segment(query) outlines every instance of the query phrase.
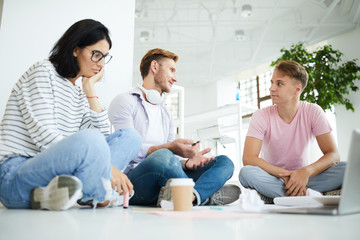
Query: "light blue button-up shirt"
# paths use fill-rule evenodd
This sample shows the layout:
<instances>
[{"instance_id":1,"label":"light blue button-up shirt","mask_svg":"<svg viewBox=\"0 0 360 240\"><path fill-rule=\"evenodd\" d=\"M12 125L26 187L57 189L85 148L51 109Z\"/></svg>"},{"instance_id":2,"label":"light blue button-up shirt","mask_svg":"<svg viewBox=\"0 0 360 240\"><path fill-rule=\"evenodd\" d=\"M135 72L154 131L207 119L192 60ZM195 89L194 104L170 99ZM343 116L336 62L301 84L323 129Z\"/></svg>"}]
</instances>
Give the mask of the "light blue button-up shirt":
<instances>
[{"instance_id":1,"label":"light blue button-up shirt","mask_svg":"<svg viewBox=\"0 0 360 240\"><path fill-rule=\"evenodd\" d=\"M148 150L151 145L145 142L146 136L148 131L157 131L157 129L149 129L149 118L146 109L144 105L144 101L146 101L143 96L142 92L138 87L128 92L123 93L115 97L113 101L112 101L108 110L109 119L113 126L115 131L119 129L131 128L135 128L139 133L142 137L143 143L139 153L135 159L131 161L127 167L124 172L126 174L132 169L136 167L146 157ZM167 143L175 140L175 128L172 116L170 112L167 108L164 100L160 105L161 109L161 113L163 121L163 126L164 138L162 139L167 139Z\"/></svg>"}]
</instances>

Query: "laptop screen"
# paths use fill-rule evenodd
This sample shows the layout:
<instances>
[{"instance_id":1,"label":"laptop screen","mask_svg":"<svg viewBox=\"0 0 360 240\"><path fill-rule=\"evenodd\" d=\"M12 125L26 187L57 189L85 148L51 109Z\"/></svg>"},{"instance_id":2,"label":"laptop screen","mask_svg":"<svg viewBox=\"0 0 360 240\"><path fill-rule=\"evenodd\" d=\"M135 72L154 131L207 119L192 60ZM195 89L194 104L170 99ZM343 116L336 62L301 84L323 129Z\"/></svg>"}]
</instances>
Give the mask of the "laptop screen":
<instances>
[{"instance_id":1,"label":"laptop screen","mask_svg":"<svg viewBox=\"0 0 360 240\"><path fill-rule=\"evenodd\" d=\"M351 213L360 212L360 189L358 185L360 182L360 129L355 129L352 134L347 164L345 172L344 180L342 186L342 191L339 208L339 214L347 214Z\"/></svg>"}]
</instances>

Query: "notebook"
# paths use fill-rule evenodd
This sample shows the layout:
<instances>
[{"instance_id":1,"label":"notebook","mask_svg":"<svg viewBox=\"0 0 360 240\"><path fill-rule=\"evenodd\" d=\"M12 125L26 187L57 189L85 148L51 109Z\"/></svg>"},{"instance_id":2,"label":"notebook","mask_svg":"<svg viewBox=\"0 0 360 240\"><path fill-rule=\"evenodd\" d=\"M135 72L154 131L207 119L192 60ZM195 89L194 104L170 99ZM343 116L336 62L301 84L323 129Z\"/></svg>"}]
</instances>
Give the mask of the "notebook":
<instances>
[{"instance_id":1,"label":"notebook","mask_svg":"<svg viewBox=\"0 0 360 240\"><path fill-rule=\"evenodd\" d=\"M296 198L297 197L285 197L283 198L294 202L299 201L299 205L305 205L303 201L301 204L302 199L307 202L306 207L297 207L274 209L269 212L284 213L316 214L329 215L339 215L360 213L360 189L358 185L360 181L360 129L355 129L352 134L350 146L343 184L342 185L342 191L341 196L324 196Z\"/></svg>"}]
</instances>

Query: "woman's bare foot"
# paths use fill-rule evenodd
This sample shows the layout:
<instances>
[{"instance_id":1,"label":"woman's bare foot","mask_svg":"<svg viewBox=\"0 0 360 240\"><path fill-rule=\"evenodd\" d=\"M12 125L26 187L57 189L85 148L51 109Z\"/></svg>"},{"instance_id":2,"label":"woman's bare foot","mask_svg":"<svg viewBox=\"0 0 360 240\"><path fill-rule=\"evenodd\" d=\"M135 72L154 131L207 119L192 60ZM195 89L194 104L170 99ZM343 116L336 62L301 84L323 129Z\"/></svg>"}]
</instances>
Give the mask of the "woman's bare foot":
<instances>
[{"instance_id":1,"label":"woman's bare foot","mask_svg":"<svg viewBox=\"0 0 360 240\"><path fill-rule=\"evenodd\" d=\"M110 201L108 200L104 201L106 202L101 203L97 203L97 207L107 207L109 205Z\"/></svg>"}]
</instances>

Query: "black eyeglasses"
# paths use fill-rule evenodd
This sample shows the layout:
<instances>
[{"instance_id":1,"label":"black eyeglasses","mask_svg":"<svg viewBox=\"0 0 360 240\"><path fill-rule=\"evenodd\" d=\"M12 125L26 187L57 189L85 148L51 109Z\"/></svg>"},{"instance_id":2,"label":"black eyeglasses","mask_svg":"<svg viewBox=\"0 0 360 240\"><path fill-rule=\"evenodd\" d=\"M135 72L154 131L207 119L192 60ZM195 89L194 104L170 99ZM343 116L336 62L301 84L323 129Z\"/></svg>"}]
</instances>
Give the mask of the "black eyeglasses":
<instances>
[{"instance_id":1,"label":"black eyeglasses","mask_svg":"<svg viewBox=\"0 0 360 240\"><path fill-rule=\"evenodd\" d=\"M91 60L94 62L98 62L102 60L103 59L104 59L104 63L107 64L112 58L112 56L108 54L105 55L101 52L97 50L91 50L87 48L85 48L92 52Z\"/></svg>"}]
</instances>

